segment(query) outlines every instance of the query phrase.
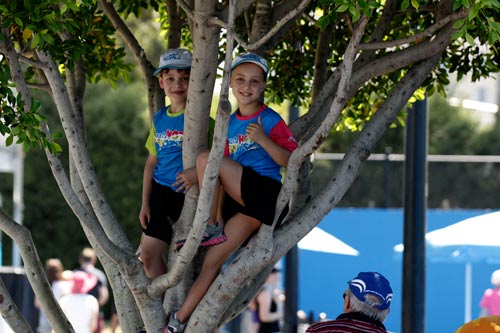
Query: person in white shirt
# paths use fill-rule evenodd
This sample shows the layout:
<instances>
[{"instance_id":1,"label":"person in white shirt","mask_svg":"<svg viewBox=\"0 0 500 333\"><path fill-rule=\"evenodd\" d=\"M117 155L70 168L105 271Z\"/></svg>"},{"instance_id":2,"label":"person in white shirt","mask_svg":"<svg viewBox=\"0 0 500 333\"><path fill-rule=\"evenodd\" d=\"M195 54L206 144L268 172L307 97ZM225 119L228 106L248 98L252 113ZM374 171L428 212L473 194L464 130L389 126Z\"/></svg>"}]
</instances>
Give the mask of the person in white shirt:
<instances>
[{"instance_id":1,"label":"person in white shirt","mask_svg":"<svg viewBox=\"0 0 500 333\"><path fill-rule=\"evenodd\" d=\"M59 303L62 309L75 331L75 333L93 333L97 327L99 312L99 307L98 300L93 296L86 293L97 284L97 277L89 273L81 271L75 271L72 276L71 281L71 293L64 296L59 299Z\"/></svg>"}]
</instances>

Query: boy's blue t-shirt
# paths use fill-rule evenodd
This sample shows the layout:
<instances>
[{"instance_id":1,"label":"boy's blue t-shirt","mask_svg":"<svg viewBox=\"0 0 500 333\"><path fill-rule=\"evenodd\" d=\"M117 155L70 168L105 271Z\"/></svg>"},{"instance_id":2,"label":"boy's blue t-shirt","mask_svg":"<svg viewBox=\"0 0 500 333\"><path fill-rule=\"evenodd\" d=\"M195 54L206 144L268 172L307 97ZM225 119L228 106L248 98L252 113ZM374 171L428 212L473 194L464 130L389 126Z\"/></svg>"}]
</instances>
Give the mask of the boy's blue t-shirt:
<instances>
[{"instance_id":1,"label":"boy's blue t-shirt","mask_svg":"<svg viewBox=\"0 0 500 333\"><path fill-rule=\"evenodd\" d=\"M182 149L184 130L184 112L173 114L168 113L169 107L164 107L154 115L151 129L146 143L146 147L151 155L156 156L158 161L153 173L153 177L155 181L174 190L173 184L176 180L177 174L183 171L182 153Z\"/></svg>"}]
</instances>

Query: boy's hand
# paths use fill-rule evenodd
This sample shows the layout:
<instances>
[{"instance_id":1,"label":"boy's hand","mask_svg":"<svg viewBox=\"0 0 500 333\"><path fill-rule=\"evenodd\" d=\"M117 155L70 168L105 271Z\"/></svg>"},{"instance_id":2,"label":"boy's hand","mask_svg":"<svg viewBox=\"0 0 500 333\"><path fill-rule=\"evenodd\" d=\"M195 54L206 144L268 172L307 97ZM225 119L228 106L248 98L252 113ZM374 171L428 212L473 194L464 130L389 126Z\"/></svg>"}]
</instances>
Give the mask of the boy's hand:
<instances>
[{"instance_id":1,"label":"boy's hand","mask_svg":"<svg viewBox=\"0 0 500 333\"><path fill-rule=\"evenodd\" d=\"M139 216L139 221L140 219L141 226L144 230L147 229L147 224L149 223L150 217L150 213L149 206L146 207L142 206L141 209Z\"/></svg>"},{"instance_id":2,"label":"boy's hand","mask_svg":"<svg viewBox=\"0 0 500 333\"><path fill-rule=\"evenodd\" d=\"M259 115L258 119L258 123L252 123L248 125L246 131L246 135L255 142L261 144L262 141L267 139L267 138L263 130L261 118Z\"/></svg>"},{"instance_id":3,"label":"boy's hand","mask_svg":"<svg viewBox=\"0 0 500 333\"><path fill-rule=\"evenodd\" d=\"M197 175L196 170L195 168L192 168L179 172L176 178L176 182L172 185L175 187L179 186L176 190L177 192L181 192L186 193L193 185L197 184Z\"/></svg>"}]
</instances>

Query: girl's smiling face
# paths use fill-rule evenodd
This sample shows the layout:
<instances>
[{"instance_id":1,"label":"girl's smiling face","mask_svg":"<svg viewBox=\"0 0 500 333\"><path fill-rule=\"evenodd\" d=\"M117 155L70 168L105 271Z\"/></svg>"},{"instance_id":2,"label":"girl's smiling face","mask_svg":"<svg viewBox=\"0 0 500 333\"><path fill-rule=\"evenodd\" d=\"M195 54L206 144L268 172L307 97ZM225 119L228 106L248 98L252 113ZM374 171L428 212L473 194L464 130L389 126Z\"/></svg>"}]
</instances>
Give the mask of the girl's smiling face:
<instances>
[{"instance_id":1,"label":"girl's smiling face","mask_svg":"<svg viewBox=\"0 0 500 333\"><path fill-rule=\"evenodd\" d=\"M260 97L264 90L266 85L266 83L263 70L258 66L252 63L244 63L234 68L231 73L230 87L232 88L233 94L237 100L239 106L251 104L258 102L260 103Z\"/></svg>"}]
</instances>

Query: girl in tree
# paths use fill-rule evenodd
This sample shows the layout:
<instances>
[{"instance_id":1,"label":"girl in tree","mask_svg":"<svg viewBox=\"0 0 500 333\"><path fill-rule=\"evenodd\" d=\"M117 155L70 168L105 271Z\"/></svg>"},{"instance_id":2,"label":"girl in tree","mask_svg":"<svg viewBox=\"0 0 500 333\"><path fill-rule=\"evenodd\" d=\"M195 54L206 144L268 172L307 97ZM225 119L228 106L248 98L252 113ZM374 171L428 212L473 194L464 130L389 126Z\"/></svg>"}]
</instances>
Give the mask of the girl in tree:
<instances>
[{"instance_id":1,"label":"girl in tree","mask_svg":"<svg viewBox=\"0 0 500 333\"><path fill-rule=\"evenodd\" d=\"M245 53L237 56L233 62L230 81L230 86L238 104L238 110L230 116L225 153L220 166L218 181L225 194L222 212L225 219L224 231L227 238L226 242L216 245L208 249L200 274L194 283L185 301L180 309L171 313L165 332L176 333L184 331L187 321L219 272L222 266L232 253L244 243L263 224L272 225L277 198L282 186L282 170L287 166L290 155L297 146L295 139L280 115L263 103L260 98L265 89L268 71L267 62L257 54ZM209 151L204 151L198 156L196 168L201 185L207 163ZM213 223L217 217L213 214L219 211L217 207L219 200L214 196L211 218L208 223ZM215 193L220 193L216 188Z\"/></svg>"}]
</instances>

